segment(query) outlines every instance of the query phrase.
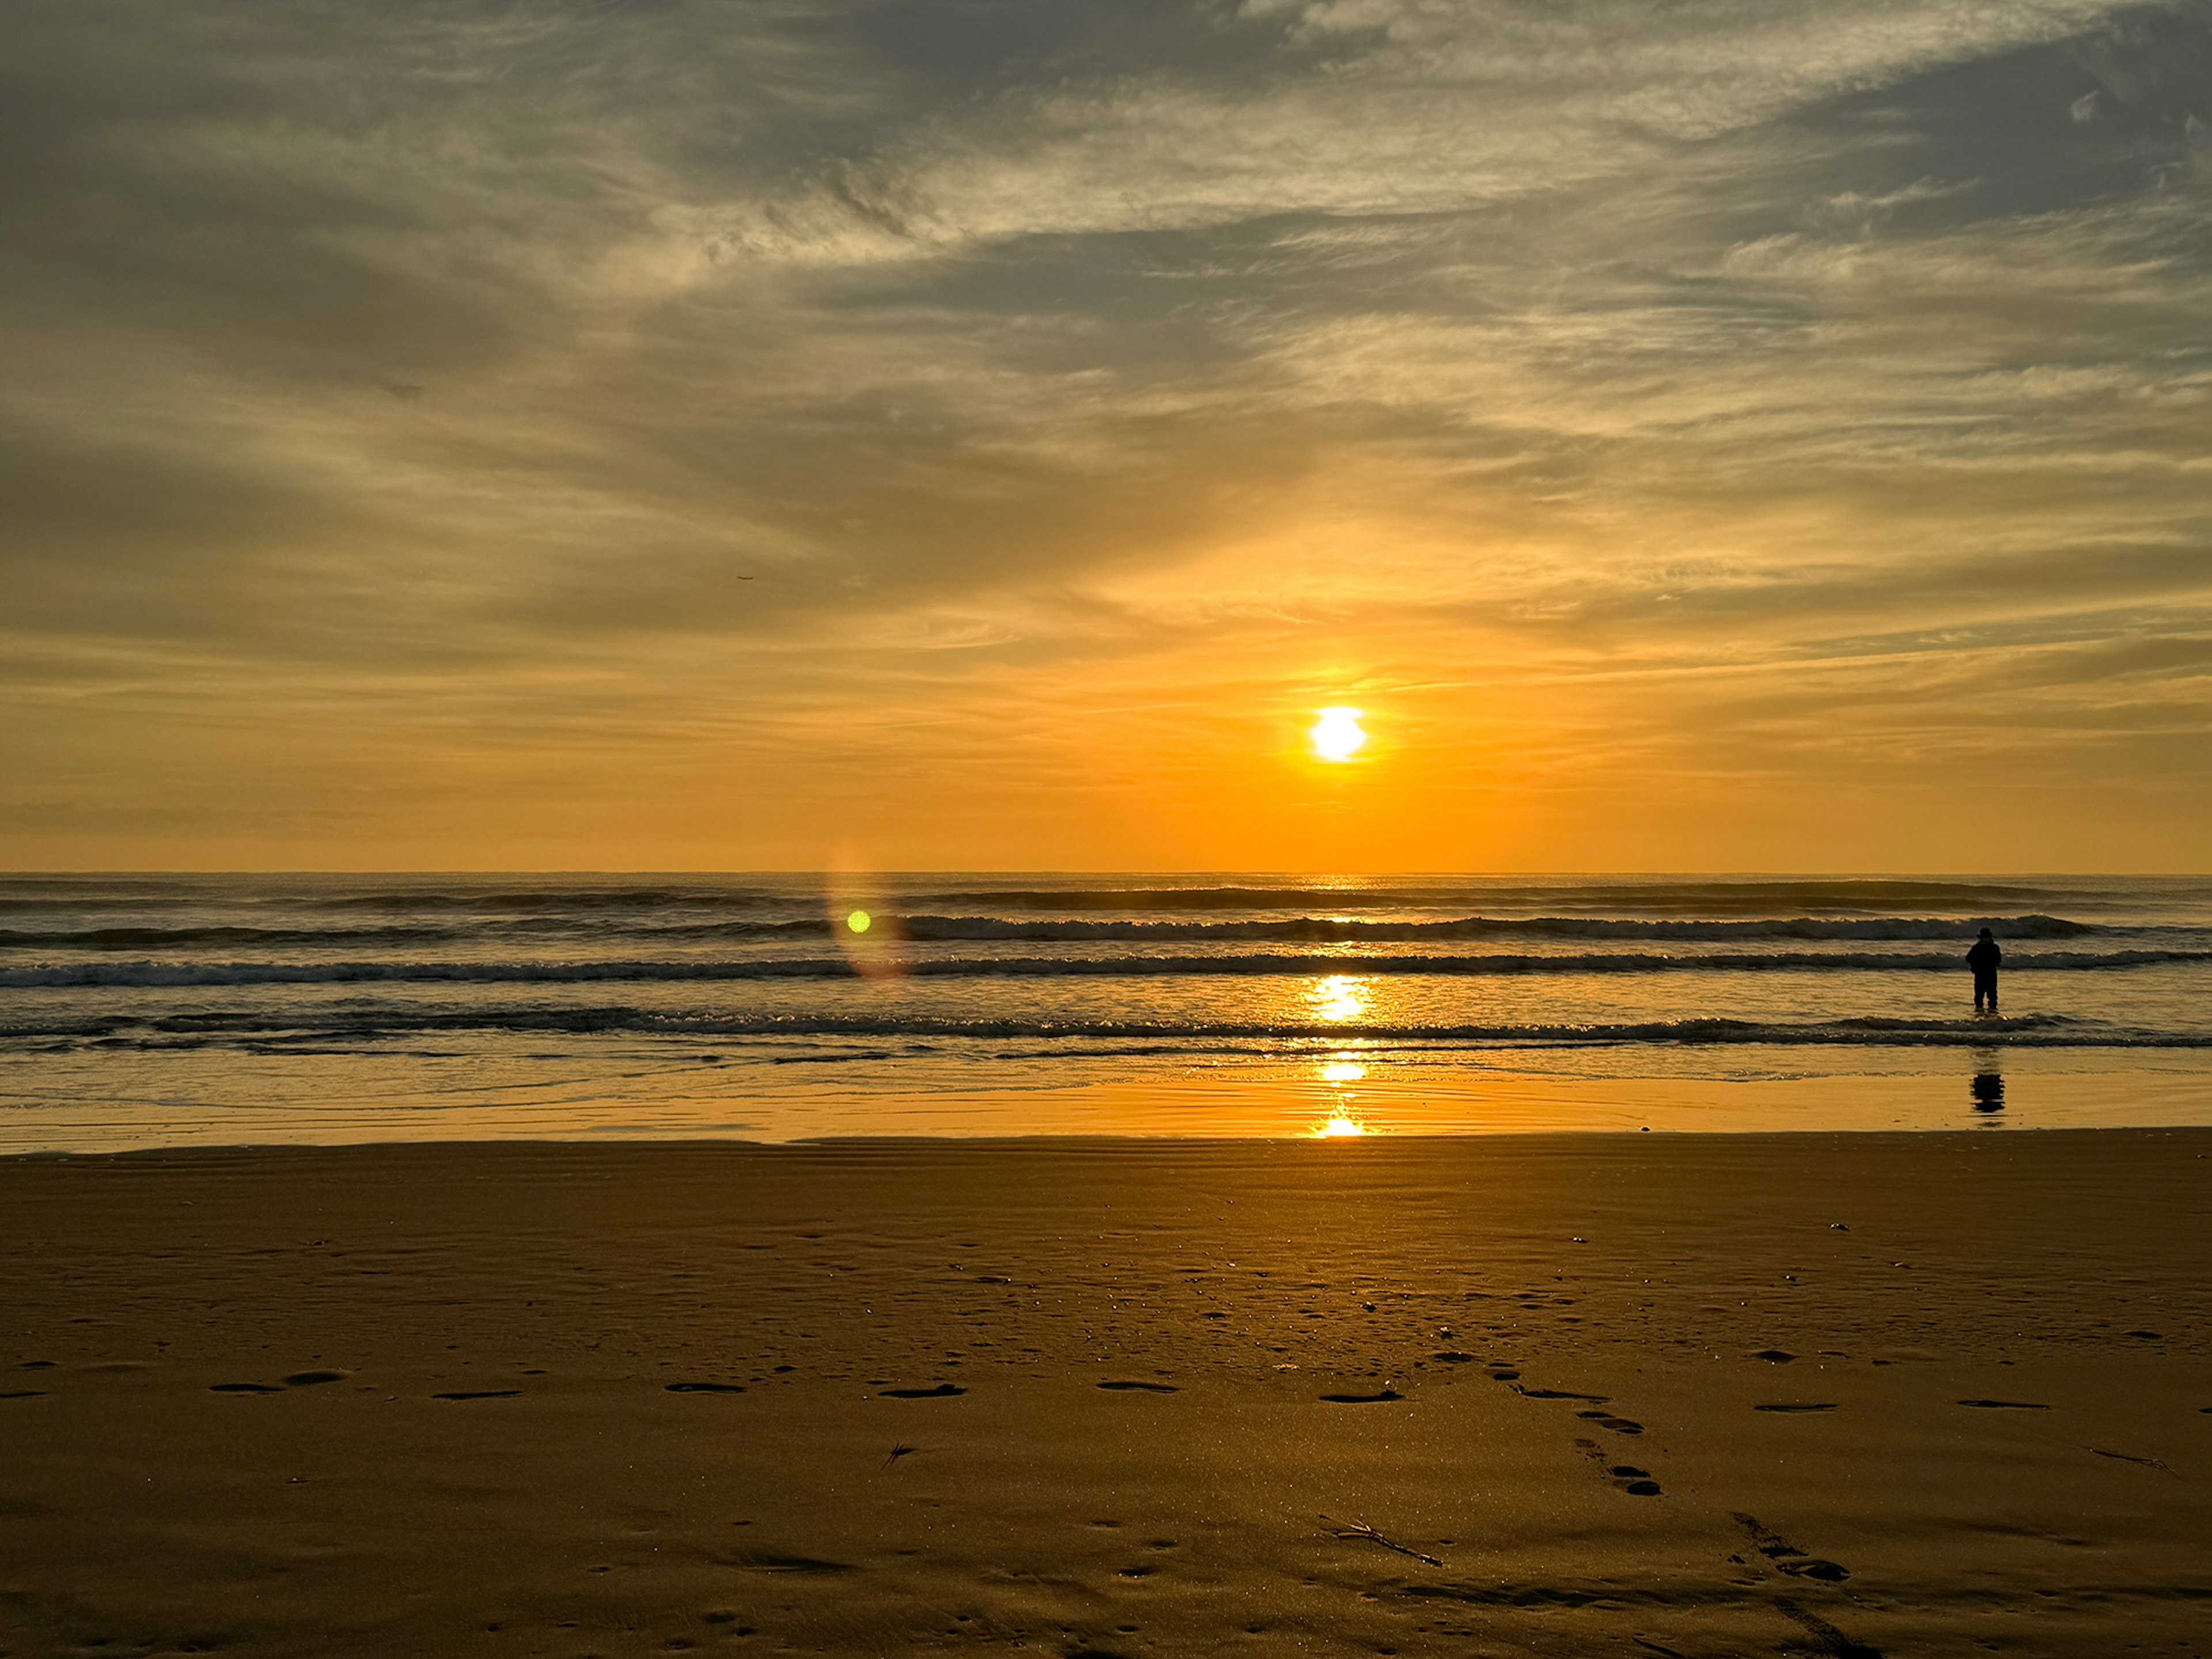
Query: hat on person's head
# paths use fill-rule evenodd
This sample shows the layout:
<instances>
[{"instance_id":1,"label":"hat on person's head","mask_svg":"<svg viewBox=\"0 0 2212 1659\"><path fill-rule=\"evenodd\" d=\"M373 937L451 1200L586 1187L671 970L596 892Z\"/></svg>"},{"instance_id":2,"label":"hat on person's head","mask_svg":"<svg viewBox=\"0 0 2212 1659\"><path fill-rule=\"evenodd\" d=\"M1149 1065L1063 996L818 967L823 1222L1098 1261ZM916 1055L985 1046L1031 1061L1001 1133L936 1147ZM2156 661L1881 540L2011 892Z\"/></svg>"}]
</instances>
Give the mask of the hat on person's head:
<instances>
[{"instance_id":1,"label":"hat on person's head","mask_svg":"<svg viewBox=\"0 0 2212 1659\"><path fill-rule=\"evenodd\" d=\"M1979 938L1989 939L1993 937L1991 928L1984 926L1979 931Z\"/></svg>"}]
</instances>

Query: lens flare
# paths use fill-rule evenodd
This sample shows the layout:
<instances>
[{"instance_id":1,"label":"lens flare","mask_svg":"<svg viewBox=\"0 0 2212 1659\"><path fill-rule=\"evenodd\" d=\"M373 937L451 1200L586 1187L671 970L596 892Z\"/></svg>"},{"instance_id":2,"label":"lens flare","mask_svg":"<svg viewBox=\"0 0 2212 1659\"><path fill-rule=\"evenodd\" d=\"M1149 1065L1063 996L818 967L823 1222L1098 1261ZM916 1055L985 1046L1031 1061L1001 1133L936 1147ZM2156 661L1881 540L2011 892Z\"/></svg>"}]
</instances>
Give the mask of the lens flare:
<instances>
[{"instance_id":1,"label":"lens flare","mask_svg":"<svg viewBox=\"0 0 2212 1659\"><path fill-rule=\"evenodd\" d=\"M840 848L824 878L825 919L831 936L852 969L864 978L878 981L901 979L907 969L908 953L897 901L886 884L850 848Z\"/></svg>"},{"instance_id":2,"label":"lens flare","mask_svg":"<svg viewBox=\"0 0 2212 1659\"><path fill-rule=\"evenodd\" d=\"M1319 709L1317 721L1308 732L1316 757L1329 763L1345 763L1367 744L1367 736L1358 723L1364 711L1355 708L1339 706Z\"/></svg>"}]
</instances>

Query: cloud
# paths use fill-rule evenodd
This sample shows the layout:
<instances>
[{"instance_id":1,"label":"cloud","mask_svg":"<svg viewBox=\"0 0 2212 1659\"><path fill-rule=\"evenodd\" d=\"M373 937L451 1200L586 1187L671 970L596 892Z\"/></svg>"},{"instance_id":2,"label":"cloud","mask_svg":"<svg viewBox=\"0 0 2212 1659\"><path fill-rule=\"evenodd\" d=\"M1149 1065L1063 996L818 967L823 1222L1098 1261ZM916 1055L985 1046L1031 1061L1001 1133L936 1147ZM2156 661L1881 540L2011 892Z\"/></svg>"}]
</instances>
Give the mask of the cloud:
<instances>
[{"instance_id":1,"label":"cloud","mask_svg":"<svg viewBox=\"0 0 2212 1659\"><path fill-rule=\"evenodd\" d=\"M2201 425L2212 379L2212 175L2204 137L2212 9L1882 0L1830 3L987 0L572 0L549 5L32 0L0 76L1 575L18 768L45 769L27 799L123 800L126 763L95 790L68 754L132 753L131 730L203 734L210 789L254 772L287 708L342 726L364 775L465 777L471 752L599 754L615 729L671 757L750 744L773 763L793 823L913 732L987 730L989 708L1033 711L961 789L1021 795L1097 726L1171 707L1264 706L1363 678L1442 732L1463 688L1559 687L1527 742L1555 757L1634 729L1664 757L1703 732L1769 777L1778 730L1817 750L1813 713L1776 725L1694 687L1755 669L1778 708L1832 708L1844 735L1949 731L1960 692L1927 663L2034 662L2027 678L1966 669L1991 744L2091 728L2124 659L2145 708L2192 708L2195 629L2208 579ZM1899 674L1868 702L1832 678Z\"/></svg>"}]
</instances>

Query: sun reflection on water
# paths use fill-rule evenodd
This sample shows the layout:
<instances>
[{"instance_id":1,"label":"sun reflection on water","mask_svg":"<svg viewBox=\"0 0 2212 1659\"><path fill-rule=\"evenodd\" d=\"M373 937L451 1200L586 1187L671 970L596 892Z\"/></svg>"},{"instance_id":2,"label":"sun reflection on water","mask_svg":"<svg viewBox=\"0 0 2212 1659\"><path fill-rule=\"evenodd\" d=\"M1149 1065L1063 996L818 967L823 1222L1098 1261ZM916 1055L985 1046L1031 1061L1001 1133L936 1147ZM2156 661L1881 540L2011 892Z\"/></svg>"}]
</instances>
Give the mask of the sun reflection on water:
<instances>
[{"instance_id":1,"label":"sun reflection on water","mask_svg":"<svg viewBox=\"0 0 2212 1659\"><path fill-rule=\"evenodd\" d=\"M1340 1024L1358 1020L1367 1012L1368 994L1364 981L1350 975L1332 975L1317 981L1307 994L1316 1018L1328 1023Z\"/></svg>"}]
</instances>

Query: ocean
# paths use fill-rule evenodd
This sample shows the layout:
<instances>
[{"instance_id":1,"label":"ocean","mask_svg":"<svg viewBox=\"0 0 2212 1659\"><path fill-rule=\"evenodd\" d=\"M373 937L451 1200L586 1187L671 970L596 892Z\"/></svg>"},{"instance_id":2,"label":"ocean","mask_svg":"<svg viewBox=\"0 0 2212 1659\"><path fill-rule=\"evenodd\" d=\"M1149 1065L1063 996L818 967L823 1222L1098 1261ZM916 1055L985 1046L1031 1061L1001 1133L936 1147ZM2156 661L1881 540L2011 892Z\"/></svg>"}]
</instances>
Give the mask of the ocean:
<instances>
[{"instance_id":1,"label":"ocean","mask_svg":"<svg viewBox=\"0 0 2212 1659\"><path fill-rule=\"evenodd\" d=\"M2014 1128L2212 1122L2212 878L2018 878L1073 876L845 874L16 876L0 878L0 1152L420 1139L1130 1134L1340 1135L1547 1129ZM1963 952L1984 925L2006 951L2000 1012L1977 1017Z\"/></svg>"}]
</instances>

